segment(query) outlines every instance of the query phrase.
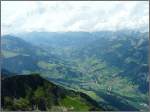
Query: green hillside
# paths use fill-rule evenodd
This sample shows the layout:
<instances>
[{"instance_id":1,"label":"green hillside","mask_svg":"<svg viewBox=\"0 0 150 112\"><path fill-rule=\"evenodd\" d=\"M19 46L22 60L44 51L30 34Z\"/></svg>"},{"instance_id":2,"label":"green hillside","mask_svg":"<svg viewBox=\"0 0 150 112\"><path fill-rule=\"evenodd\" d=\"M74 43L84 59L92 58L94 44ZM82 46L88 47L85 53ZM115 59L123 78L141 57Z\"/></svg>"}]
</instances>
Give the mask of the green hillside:
<instances>
[{"instance_id":1,"label":"green hillside","mask_svg":"<svg viewBox=\"0 0 150 112\"><path fill-rule=\"evenodd\" d=\"M19 75L6 78L2 79L2 109L5 110L15 110L13 111L19 110L28 111L35 110L39 110L46 111L44 110L59 111L79 111L98 110L102 110L102 109L98 104L98 103L85 94L80 92L77 92L73 90L68 90L61 86L56 85L42 78L37 74L34 74L30 75Z\"/></svg>"},{"instance_id":2,"label":"green hillside","mask_svg":"<svg viewBox=\"0 0 150 112\"><path fill-rule=\"evenodd\" d=\"M43 77L48 80L62 86L85 93L94 99L102 107L106 110L126 111L130 110L132 111L136 110L140 110L144 111L148 110L149 84L148 57L149 43L148 34L146 31L145 33L134 31L129 31L124 30L120 31L114 32L109 31L95 32L90 33L88 32L66 32L62 33L52 32L38 32L24 33L18 37L8 36L2 37L2 50L3 60L2 67L14 73L21 74L39 73ZM64 100L63 102L67 105L70 105ZM74 99L66 98L72 101Z\"/></svg>"}]
</instances>

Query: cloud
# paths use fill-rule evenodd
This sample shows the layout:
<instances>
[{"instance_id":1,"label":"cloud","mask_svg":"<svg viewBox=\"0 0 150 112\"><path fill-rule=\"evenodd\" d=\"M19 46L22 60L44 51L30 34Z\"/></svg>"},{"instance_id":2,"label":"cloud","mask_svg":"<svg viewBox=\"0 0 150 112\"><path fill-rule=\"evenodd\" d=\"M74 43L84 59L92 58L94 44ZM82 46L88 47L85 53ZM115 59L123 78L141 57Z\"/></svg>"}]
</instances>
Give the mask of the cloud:
<instances>
[{"instance_id":1,"label":"cloud","mask_svg":"<svg viewBox=\"0 0 150 112\"><path fill-rule=\"evenodd\" d=\"M147 1L112 1L91 1L42 1L38 2L32 1L2 1L1 21L2 33L15 33L29 31L90 31L111 30L115 30L125 28L135 28L140 27L146 25L148 26L149 22L148 23L149 17L149 2Z\"/></svg>"}]
</instances>

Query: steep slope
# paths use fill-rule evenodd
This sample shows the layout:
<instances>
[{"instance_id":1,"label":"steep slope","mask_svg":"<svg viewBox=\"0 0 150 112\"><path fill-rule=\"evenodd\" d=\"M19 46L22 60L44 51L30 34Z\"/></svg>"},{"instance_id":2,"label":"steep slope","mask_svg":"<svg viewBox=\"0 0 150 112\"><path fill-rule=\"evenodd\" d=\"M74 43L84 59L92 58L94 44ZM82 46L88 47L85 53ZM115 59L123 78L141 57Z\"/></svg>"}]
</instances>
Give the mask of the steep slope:
<instances>
[{"instance_id":1,"label":"steep slope","mask_svg":"<svg viewBox=\"0 0 150 112\"><path fill-rule=\"evenodd\" d=\"M85 32L71 32L59 33L55 32L51 33L47 32L34 32L27 34L29 35L23 34L22 36L25 40L38 47L45 50L47 53L51 52L59 57L58 59L54 61L55 58L50 58L46 61L42 60L36 60L34 65L40 68L41 75L51 81L57 82L59 84L84 92L89 95L97 101L104 107L110 106L109 107L110 110L127 110L148 110L148 82L149 84L148 75L148 50L149 46L148 39L148 33L143 33L135 31L123 31L111 32L91 32L93 33ZM20 65L13 69L17 69L22 67L29 64L30 66L30 63L23 62L22 66ZM12 61L11 65L17 61ZM42 56L36 55L37 58ZM27 57L26 60L30 60ZM116 103L113 104L114 100Z\"/></svg>"},{"instance_id":2,"label":"steep slope","mask_svg":"<svg viewBox=\"0 0 150 112\"><path fill-rule=\"evenodd\" d=\"M90 32L67 32L63 33L51 32L34 32L21 34L23 39L36 45L40 45L43 49L49 50L50 45L53 49L53 53L70 61L71 65L82 73L88 75L87 71L92 71L97 66L97 71L95 70L89 74L94 74L93 75L94 80L95 79L101 75L94 75L95 74L104 74L100 67L98 67L99 66L106 66L104 71L104 73L106 69L114 72L110 72L107 74L118 74L119 76L127 78L129 80L134 82L134 84L139 85L138 89L142 92L144 93L148 92L148 48L149 46L148 33L143 33L136 31L124 30L120 30L122 31L113 32L109 31L97 32L88 33ZM95 62L93 61L98 61L94 64L99 63L99 65L94 65L91 64ZM90 76L85 76L90 78L92 77ZM25 38L29 36L29 39ZM81 63L83 61L84 65ZM132 70L129 69L132 68Z\"/></svg>"},{"instance_id":3,"label":"steep slope","mask_svg":"<svg viewBox=\"0 0 150 112\"><path fill-rule=\"evenodd\" d=\"M1 68L1 78L3 79L7 77L10 77L18 74L15 73L12 73L5 69Z\"/></svg>"},{"instance_id":4,"label":"steep slope","mask_svg":"<svg viewBox=\"0 0 150 112\"><path fill-rule=\"evenodd\" d=\"M44 76L54 77L60 77L65 78L67 79L69 75L68 74L72 75L74 77L79 77L83 75L78 71L75 71L75 70L71 68L70 63L66 61L61 59L61 57L59 58L58 56L51 54L51 51L44 51L42 47L33 45L32 44L25 41L20 38L14 36L6 35L2 37L2 55L3 57L2 62L2 66L3 68L15 73L23 74L36 73L40 73ZM49 76L49 74L53 74L51 75Z\"/></svg>"},{"instance_id":5,"label":"steep slope","mask_svg":"<svg viewBox=\"0 0 150 112\"><path fill-rule=\"evenodd\" d=\"M94 57L100 60L107 65L107 68L115 68L119 70L120 71L116 71L119 76L125 77L132 81L139 86L139 90L142 92L148 92L148 52L149 46L148 33L135 33L135 35L134 32L130 34L125 33L117 34L115 39L111 39L111 37L108 39L104 38L102 39L97 39L97 40L92 42L84 47L78 50L76 56L80 59L82 59ZM131 69L132 67L132 71Z\"/></svg>"},{"instance_id":6,"label":"steep slope","mask_svg":"<svg viewBox=\"0 0 150 112\"><path fill-rule=\"evenodd\" d=\"M3 68L15 73L22 73L24 71L35 71L39 69L40 68L36 65L36 61L43 59L47 60L47 57L44 56L44 50L37 48L29 43L28 43L25 41L16 37L10 35L7 35L3 36L1 41L2 43L2 55L3 59L2 60L2 66ZM42 54L37 54L40 52Z\"/></svg>"},{"instance_id":7,"label":"steep slope","mask_svg":"<svg viewBox=\"0 0 150 112\"><path fill-rule=\"evenodd\" d=\"M21 39L14 36L9 35L5 35L3 36L2 37L2 50L7 51L11 51L17 53L21 53L27 55L31 53L36 53L34 52L38 49L34 48L36 47L27 42ZM24 50L25 49L27 50Z\"/></svg>"},{"instance_id":8,"label":"steep slope","mask_svg":"<svg viewBox=\"0 0 150 112\"><path fill-rule=\"evenodd\" d=\"M83 93L79 92L76 92L72 90L68 90L63 87L56 85L42 78L38 75L34 74L36 75L19 75L6 78L2 79L2 109L5 110L31 110L41 110L64 111L79 111L98 110L102 110L96 101L95 101L88 96Z\"/></svg>"}]
</instances>

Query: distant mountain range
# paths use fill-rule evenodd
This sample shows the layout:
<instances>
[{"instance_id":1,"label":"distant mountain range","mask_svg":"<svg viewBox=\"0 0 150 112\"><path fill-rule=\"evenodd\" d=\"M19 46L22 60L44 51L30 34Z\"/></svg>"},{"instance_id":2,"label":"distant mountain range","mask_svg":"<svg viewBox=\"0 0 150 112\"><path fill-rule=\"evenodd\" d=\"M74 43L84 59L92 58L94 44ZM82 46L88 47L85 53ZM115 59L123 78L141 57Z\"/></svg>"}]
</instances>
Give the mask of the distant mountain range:
<instances>
[{"instance_id":1,"label":"distant mountain range","mask_svg":"<svg viewBox=\"0 0 150 112\"><path fill-rule=\"evenodd\" d=\"M2 54L3 58L2 63L2 68L16 74L27 74L36 73L50 81L62 86L71 88L84 93L93 98L97 103L98 101L99 106L106 110L148 110L148 93L149 89L148 62L148 55L149 45L148 32L129 31L121 30L123 31L110 32L112 31L94 32L39 32L23 33L18 35L18 37L9 35L2 36Z\"/></svg>"}]
</instances>

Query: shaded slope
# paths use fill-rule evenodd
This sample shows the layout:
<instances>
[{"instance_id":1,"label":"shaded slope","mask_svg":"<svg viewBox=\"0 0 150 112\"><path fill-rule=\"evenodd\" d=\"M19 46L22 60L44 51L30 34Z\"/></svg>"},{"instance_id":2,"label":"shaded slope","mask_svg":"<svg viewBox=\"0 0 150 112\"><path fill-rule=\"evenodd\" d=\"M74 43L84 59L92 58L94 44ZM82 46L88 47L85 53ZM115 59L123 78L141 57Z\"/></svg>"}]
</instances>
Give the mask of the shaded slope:
<instances>
[{"instance_id":1,"label":"shaded slope","mask_svg":"<svg viewBox=\"0 0 150 112\"><path fill-rule=\"evenodd\" d=\"M44 79L37 75L30 75L26 76L22 75L17 75L19 76L15 76L2 79L2 108L5 110L36 110L34 109L43 110L77 110L102 110L102 108L100 108L96 101L93 100L88 96L82 93L73 91L74 90L68 90L60 86L58 86Z\"/></svg>"},{"instance_id":2,"label":"shaded slope","mask_svg":"<svg viewBox=\"0 0 150 112\"><path fill-rule=\"evenodd\" d=\"M20 38L14 36L8 35L4 35L6 36L2 36L2 58L3 56L2 63L2 67L14 73L21 74L39 73L45 76L57 77L68 78L71 76L75 77L79 77L83 75L78 71L73 70L70 65L67 61L60 59L62 58L52 54L51 55L51 51L46 51L42 48L38 46L32 45L32 44L25 41ZM52 75L49 75L50 74Z\"/></svg>"}]
</instances>

